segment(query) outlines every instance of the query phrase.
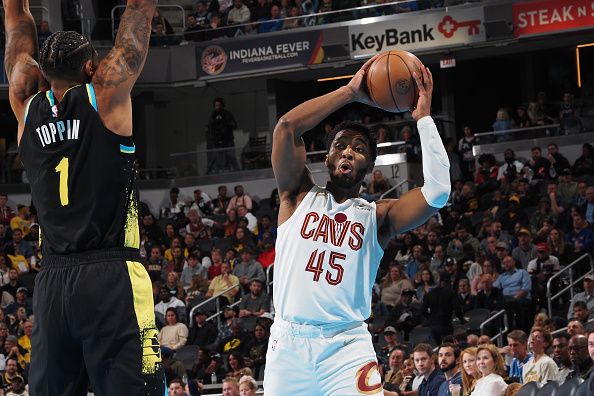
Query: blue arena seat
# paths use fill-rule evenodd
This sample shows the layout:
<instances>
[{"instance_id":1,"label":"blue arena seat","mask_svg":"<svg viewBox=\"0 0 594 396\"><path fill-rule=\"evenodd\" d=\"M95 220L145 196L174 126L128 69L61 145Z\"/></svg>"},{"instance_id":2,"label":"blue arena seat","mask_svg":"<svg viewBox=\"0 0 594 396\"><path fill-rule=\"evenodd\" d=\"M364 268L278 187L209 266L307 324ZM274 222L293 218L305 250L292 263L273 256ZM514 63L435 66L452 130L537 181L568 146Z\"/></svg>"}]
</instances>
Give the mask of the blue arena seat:
<instances>
[{"instance_id":1,"label":"blue arena seat","mask_svg":"<svg viewBox=\"0 0 594 396\"><path fill-rule=\"evenodd\" d=\"M558 391L559 387L559 384L555 381L552 381L548 382L538 391L537 396L555 396L559 395Z\"/></svg>"},{"instance_id":2,"label":"blue arena seat","mask_svg":"<svg viewBox=\"0 0 594 396\"><path fill-rule=\"evenodd\" d=\"M568 396L576 396L580 385L583 381L581 378L573 378L565 381L559 388L558 393L559 395Z\"/></svg>"},{"instance_id":3,"label":"blue arena seat","mask_svg":"<svg viewBox=\"0 0 594 396\"><path fill-rule=\"evenodd\" d=\"M539 388L539 387L538 383L534 382L530 382L530 383L523 385L520 389L517 394L517 396L536 396L538 392Z\"/></svg>"}]
</instances>

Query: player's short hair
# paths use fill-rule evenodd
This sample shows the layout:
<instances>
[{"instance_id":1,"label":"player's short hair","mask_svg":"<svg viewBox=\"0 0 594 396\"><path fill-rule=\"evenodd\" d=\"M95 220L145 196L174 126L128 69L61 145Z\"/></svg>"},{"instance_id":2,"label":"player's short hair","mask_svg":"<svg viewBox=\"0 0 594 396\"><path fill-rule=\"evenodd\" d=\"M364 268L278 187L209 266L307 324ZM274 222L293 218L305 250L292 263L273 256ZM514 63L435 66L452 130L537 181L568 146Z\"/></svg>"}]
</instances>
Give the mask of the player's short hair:
<instances>
[{"instance_id":1,"label":"player's short hair","mask_svg":"<svg viewBox=\"0 0 594 396\"><path fill-rule=\"evenodd\" d=\"M368 139L370 148L369 146L372 161L375 161L377 154L377 142L376 135L368 128L362 124L350 121L343 121L334 127L334 128L326 137L326 149L329 151L331 147L332 143L339 132L345 130L350 130L361 133Z\"/></svg>"},{"instance_id":2,"label":"player's short hair","mask_svg":"<svg viewBox=\"0 0 594 396\"><path fill-rule=\"evenodd\" d=\"M44 43L40 53L40 67L44 75L49 79L61 79L77 81L81 77L84 64L93 58L94 48L89 40L77 32L73 31L58 31L49 36Z\"/></svg>"},{"instance_id":3,"label":"player's short hair","mask_svg":"<svg viewBox=\"0 0 594 396\"><path fill-rule=\"evenodd\" d=\"M423 352L427 353L431 358L433 351L433 349L430 344L424 343L420 343L414 348L413 353L413 354L417 352L421 353Z\"/></svg>"},{"instance_id":4,"label":"player's short hair","mask_svg":"<svg viewBox=\"0 0 594 396\"><path fill-rule=\"evenodd\" d=\"M524 331L520 330L512 330L507 336L507 338L519 342L524 345L527 344L528 338L528 336Z\"/></svg>"}]
</instances>

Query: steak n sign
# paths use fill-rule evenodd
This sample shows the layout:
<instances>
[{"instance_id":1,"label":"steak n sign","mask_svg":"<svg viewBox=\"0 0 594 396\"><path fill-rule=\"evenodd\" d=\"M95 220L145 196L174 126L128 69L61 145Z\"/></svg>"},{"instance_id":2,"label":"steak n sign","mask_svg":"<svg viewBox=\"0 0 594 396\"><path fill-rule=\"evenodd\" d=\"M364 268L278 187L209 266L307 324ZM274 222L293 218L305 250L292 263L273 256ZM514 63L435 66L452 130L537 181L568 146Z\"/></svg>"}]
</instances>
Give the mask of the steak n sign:
<instances>
[{"instance_id":1,"label":"steak n sign","mask_svg":"<svg viewBox=\"0 0 594 396\"><path fill-rule=\"evenodd\" d=\"M543 34L582 28L594 27L594 0L545 0L514 4L513 6L514 28L514 35L517 37L539 34Z\"/></svg>"},{"instance_id":2,"label":"steak n sign","mask_svg":"<svg viewBox=\"0 0 594 396\"><path fill-rule=\"evenodd\" d=\"M416 50L458 45L485 41L484 14L482 7L473 7L471 8L451 8L447 13L443 10L423 13L413 18L405 14L401 14L389 17L379 17L377 22L365 23L349 26L349 39L351 58L367 57L390 49L407 50Z\"/></svg>"}]
</instances>

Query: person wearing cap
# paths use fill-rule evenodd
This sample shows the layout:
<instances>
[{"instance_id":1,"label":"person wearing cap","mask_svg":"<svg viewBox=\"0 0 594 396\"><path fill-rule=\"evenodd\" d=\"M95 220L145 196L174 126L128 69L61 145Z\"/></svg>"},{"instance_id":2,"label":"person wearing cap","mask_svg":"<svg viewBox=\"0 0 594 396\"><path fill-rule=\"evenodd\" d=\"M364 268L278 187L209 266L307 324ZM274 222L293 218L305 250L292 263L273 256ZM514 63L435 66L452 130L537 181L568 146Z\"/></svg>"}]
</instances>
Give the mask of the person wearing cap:
<instances>
[{"instance_id":1,"label":"person wearing cap","mask_svg":"<svg viewBox=\"0 0 594 396\"><path fill-rule=\"evenodd\" d=\"M27 300L29 292L27 288L22 286L17 289L16 293L16 297L15 301L7 306L5 310L5 315L15 315L18 308L21 307L25 308L28 316L33 314L32 305Z\"/></svg>"},{"instance_id":2,"label":"person wearing cap","mask_svg":"<svg viewBox=\"0 0 594 396\"><path fill-rule=\"evenodd\" d=\"M532 242L531 233L528 228L522 227L518 232L518 245L512 251L512 256L516 262L517 268L527 268L528 263L532 260L537 257L537 252L536 248Z\"/></svg>"},{"instance_id":3,"label":"person wearing cap","mask_svg":"<svg viewBox=\"0 0 594 396\"><path fill-rule=\"evenodd\" d=\"M585 302L590 313L589 319L594 318L594 274L589 274L584 277L583 281L583 285L584 291L575 294L571 300L567 315L568 320L574 317L574 306L576 302L581 301Z\"/></svg>"},{"instance_id":4,"label":"person wearing cap","mask_svg":"<svg viewBox=\"0 0 594 396\"><path fill-rule=\"evenodd\" d=\"M243 290L243 293L249 293L250 281L254 279L257 279L265 283L265 275L261 264L253 259L253 254L254 252L252 248L248 246L244 246L244 247L240 254L241 260L237 263L235 265L233 269L233 274L238 278Z\"/></svg>"},{"instance_id":5,"label":"person wearing cap","mask_svg":"<svg viewBox=\"0 0 594 396\"><path fill-rule=\"evenodd\" d=\"M511 233L514 232L515 227L518 222L524 226L528 224L529 220L526 214L521 207L520 200L520 196L514 194L509 197L508 202L509 205L507 209L504 209L500 215L500 219L502 224L503 229Z\"/></svg>"},{"instance_id":6,"label":"person wearing cap","mask_svg":"<svg viewBox=\"0 0 594 396\"><path fill-rule=\"evenodd\" d=\"M513 257L508 255L502 261L504 271L499 276L495 281L493 286L498 288L502 291L505 302L505 308L508 312L511 328L517 328L528 331L531 324L532 313L531 300L532 282L527 272L523 269L516 268L516 263Z\"/></svg>"},{"instance_id":7,"label":"person wearing cap","mask_svg":"<svg viewBox=\"0 0 594 396\"><path fill-rule=\"evenodd\" d=\"M397 338L397 330L392 326L386 326L383 331L383 335L385 342L385 346L382 347L378 353L378 363L383 366L385 371L389 370L388 361L391 351L395 349L399 344Z\"/></svg>"}]
</instances>

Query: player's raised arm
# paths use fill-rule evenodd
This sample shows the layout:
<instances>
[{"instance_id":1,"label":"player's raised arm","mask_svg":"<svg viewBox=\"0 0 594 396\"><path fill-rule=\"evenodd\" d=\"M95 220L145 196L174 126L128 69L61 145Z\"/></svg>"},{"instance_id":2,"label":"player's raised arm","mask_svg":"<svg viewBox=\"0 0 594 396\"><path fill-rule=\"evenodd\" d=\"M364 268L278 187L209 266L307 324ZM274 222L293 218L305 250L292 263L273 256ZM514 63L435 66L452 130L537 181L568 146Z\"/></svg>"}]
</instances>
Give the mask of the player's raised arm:
<instances>
[{"instance_id":1,"label":"player's raised arm","mask_svg":"<svg viewBox=\"0 0 594 396\"><path fill-rule=\"evenodd\" d=\"M422 224L432 215L446 204L450 193L449 159L434 122L430 116L431 101L433 86L433 79L430 71L423 66L423 80L414 72L414 77L419 88L419 98L416 108L411 115L416 120L421 141L424 182L423 187L414 189L407 192L398 200L388 200L378 203L381 206L386 205L387 214L384 218L384 223L389 222L390 236L412 229Z\"/></svg>"},{"instance_id":2,"label":"player's raised arm","mask_svg":"<svg viewBox=\"0 0 594 396\"><path fill-rule=\"evenodd\" d=\"M23 127L23 118L27 99L34 94L48 86L41 72L37 61L39 53L35 23L29 9L29 0L2 0L5 13L6 43L4 64L9 83L9 97L11 106L19 124L19 133L18 138L19 142Z\"/></svg>"},{"instance_id":3,"label":"player's raised arm","mask_svg":"<svg viewBox=\"0 0 594 396\"><path fill-rule=\"evenodd\" d=\"M365 73L375 58L375 56L365 63L349 83L349 84L325 95L307 101L291 110L279 119L274 131L272 150L272 164L280 195L281 201L289 195L293 196L300 192L309 190L313 184L310 174L305 167L306 157L306 152L302 136L306 132L317 125L335 111L345 105L353 101L366 103L370 102L363 88Z\"/></svg>"},{"instance_id":4,"label":"player's raised arm","mask_svg":"<svg viewBox=\"0 0 594 396\"><path fill-rule=\"evenodd\" d=\"M132 131L131 118L127 121L116 115L120 113L131 114L131 103L130 94L133 87L142 70L147 56L151 31L151 22L158 0L128 0L126 8L121 18L114 46L104 59L100 62L92 80L97 96L100 114L107 127L116 133L123 135L131 135Z\"/></svg>"}]
</instances>

